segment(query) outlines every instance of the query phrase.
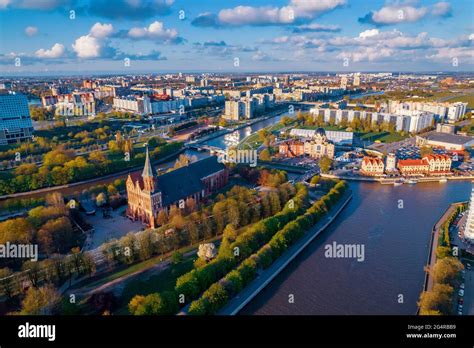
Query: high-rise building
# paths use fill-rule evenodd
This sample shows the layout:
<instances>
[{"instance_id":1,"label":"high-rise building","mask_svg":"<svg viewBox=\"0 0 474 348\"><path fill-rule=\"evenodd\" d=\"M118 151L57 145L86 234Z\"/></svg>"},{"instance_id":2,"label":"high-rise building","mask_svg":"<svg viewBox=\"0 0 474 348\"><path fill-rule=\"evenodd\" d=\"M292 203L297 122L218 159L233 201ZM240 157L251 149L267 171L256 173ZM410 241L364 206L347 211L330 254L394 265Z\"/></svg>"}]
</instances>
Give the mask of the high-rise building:
<instances>
[{"instance_id":1,"label":"high-rise building","mask_svg":"<svg viewBox=\"0 0 474 348\"><path fill-rule=\"evenodd\" d=\"M0 95L0 144L3 145L31 138L34 130L32 124L29 111L28 102L26 96L20 94L11 93Z\"/></svg>"},{"instance_id":2,"label":"high-rise building","mask_svg":"<svg viewBox=\"0 0 474 348\"><path fill-rule=\"evenodd\" d=\"M474 241L474 188L473 186L471 193L470 201L468 209L466 223L464 231L464 234L465 238L471 241Z\"/></svg>"},{"instance_id":3,"label":"high-rise building","mask_svg":"<svg viewBox=\"0 0 474 348\"><path fill-rule=\"evenodd\" d=\"M360 76L359 74L355 74L354 77L353 82L353 86L359 86L360 84Z\"/></svg>"},{"instance_id":4,"label":"high-rise building","mask_svg":"<svg viewBox=\"0 0 474 348\"><path fill-rule=\"evenodd\" d=\"M345 75L341 77L340 86L341 88L345 89L347 88L347 84L348 82L347 75L346 77Z\"/></svg>"}]
</instances>

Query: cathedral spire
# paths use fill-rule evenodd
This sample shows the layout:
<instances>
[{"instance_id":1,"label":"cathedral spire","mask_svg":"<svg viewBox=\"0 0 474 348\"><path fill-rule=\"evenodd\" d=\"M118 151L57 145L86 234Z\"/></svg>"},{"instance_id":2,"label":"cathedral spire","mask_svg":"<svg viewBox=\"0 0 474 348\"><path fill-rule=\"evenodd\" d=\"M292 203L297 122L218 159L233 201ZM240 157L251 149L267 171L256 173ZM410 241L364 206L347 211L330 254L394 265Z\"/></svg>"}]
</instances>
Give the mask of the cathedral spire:
<instances>
[{"instance_id":1,"label":"cathedral spire","mask_svg":"<svg viewBox=\"0 0 474 348\"><path fill-rule=\"evenodd\" d=\"M156 175L156 173L151 163L149 155L148 145L146 145L146 158L144 168L142 173L142 177L145 178L149 177L152 178Z\"/></svg>"}]
</instances>

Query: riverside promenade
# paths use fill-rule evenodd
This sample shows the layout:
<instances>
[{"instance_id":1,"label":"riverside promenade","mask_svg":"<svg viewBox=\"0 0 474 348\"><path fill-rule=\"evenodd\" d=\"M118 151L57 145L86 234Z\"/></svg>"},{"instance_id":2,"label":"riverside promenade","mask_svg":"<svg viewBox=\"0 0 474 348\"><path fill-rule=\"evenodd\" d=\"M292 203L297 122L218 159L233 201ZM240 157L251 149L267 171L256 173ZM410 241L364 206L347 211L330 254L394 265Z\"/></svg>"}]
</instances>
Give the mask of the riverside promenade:
<instances>
[{"instance_id":1,"label":"riverside promenade","mask_svg":"<svg viewBox=\"0 0 474 348\"><path fill-rule=\"evenodd\" d=\"M450 215L454 213L458 206L465 204L467 202L457 202L451 204L444 213L434 226L433 226L429 252L426 266L424 287L424 291L430 291L433 286L433 277L430 277L429 270L433 267L436 262L436 251L438 246L439 238L441 227L446 220Z\"/></svg>"},{"instance_id":2,"label":"riverside promenade","mask_svg":"<svg viewBox=\"0 0 474 348\"><path fill-rule=\"evenodd\" d=\"M309 244L321 233L329 226L349 202L352 198L352 191L348 189L335 206L319 221L302 237L285 252L268 268L262 272L259 272L257 277L236 296L229 301L227 305L216 314L221 315L235 315L243 308L280 273L283 269L301 253L305 248Z\"/></svg>"}]
</instances>

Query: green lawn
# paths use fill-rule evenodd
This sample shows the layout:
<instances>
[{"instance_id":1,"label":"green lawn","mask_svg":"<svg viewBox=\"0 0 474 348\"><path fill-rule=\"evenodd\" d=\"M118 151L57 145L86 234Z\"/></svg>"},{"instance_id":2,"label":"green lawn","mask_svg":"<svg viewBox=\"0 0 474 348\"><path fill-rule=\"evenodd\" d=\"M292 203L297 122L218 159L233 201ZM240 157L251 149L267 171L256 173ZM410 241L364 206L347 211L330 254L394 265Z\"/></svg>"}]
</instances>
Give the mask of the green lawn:
<instances>
[{"instance_id":1,"label":"green lawn","mask_svg":"<svg viewBox=\"0 0 474 348\"><path fill-rule=\"evenodd\" d=\"M120 300L119 309L117 310L117 314L129 314L127 306L131 299L136 295L146 295L157 292L170 291L174 289L176 283L176 279L182 275L190 271L193 267L193 263L197 256L192 256L175 265L174 264L162 271L143 280L138 278L134 280L127 282L123 290Z\"/></svg>"},{"instance_id":2,"label":"green lawn","mask_svg":"<svg viewBox=\"0 0 474 348\"><path fill-rule=\"evenodd\" d=\"M467 95L453 98L448 100L448 102L452 103L455 102L467 102L468 104L467 108L468 107L470 109L474 109L474 94L472 95Z\"/></svg>"},{"instance_id":3,"label":"green lawn","mask_svg":"<svg viewBox=\"0 0 474 348\"><path fill-rule=\"evenodd\" d=\"M398 133L380 132L369 132L367 133L358 133L359 136L361 140L374 141L374 142L378 140L379 141L383 143L390 143L400 141L404 139L408 138L408 135L403 136Z\"/></svg>"},{"instance_id":4,"label":"green lawn","mask_svg":"<svg viewBox=\"0 0 474 348\"><path fill-rule=\"evenodd\" d=\"M242 147L244 145L249 145L253 148L257 148L263 144L263 143L264 142L259 139L258 131L245 138L239 143L238 147ZM277 132L283 128L286 127L280 123L278 123L271 126L264 128L271 133L273 133Z\"/></svg>"}]
</instances>

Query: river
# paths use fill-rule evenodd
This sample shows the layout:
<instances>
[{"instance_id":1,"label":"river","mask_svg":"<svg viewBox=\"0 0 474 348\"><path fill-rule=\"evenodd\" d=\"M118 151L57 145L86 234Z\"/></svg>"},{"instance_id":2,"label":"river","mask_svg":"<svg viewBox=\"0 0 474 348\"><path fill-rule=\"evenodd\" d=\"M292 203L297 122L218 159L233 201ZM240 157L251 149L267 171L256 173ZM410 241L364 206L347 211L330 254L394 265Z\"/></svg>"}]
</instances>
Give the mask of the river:
<instances>
[{"instance_id":1,"label":"river","mask_svg":"<svg viewBox=\"0 0 474 348\"><path fill-rule=\"evenodd\" d=\"M353 199L323 234L312 243L258 295L242 310L241 314L283 315L300 314L314 315L381 314L414 315L417 309L416 303L423 288L424 268L428 254L431 229L450 203L469 199L471 188L470 181L459 182L418 184L414 186L405 185L396 187L374 183L350 183L354 194ZM359 262L355 259L331 259L324 256L324 246L334 242L347 244L363 244L365 248L365 261ZM294 294L294 304L288 301L289 294ZM403 303L398 303L399 295L403 295ZM401 210L398 206L401 201L404 206Z\"/></svg>"},{"instance_id":2,"label":"river","mask_svg":"<svg viewBox=\"0 0 474 348\"><path fill-rule=\"evenodd\" d=\"M292 115L285 113L266 120L259 121L252 125L238 130L234 132L217 137L204 143L207 144L225 149L227 146L232 145L236 142L237 143L245 137L263 128L271 125L280 120L284 115L292 116L296 116L296 111ZM127 179L128 173L126 174L118 175L111 178L104 179L100 179L92 183L86 183L66 188L57 189L56 192L60 192L65 196L79 193L94 186L108 184L117 179ZM188 156L195 156L199 159L209 156L209 152L200 152L192 150L187 150L183 153ZM172 167L175 162L175 158L158 165L155 167L164 169ZM28 195L19 198L36 198L43 197L46 193L32 193ZM0 210L4 206L8 199L0 201Z\"/></svg>"}]
</instances>

